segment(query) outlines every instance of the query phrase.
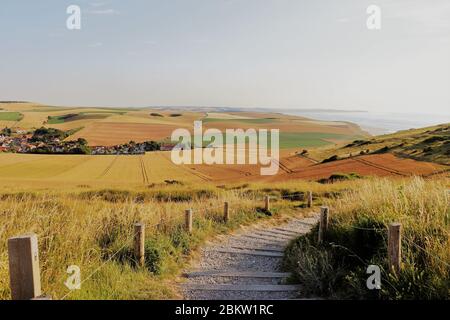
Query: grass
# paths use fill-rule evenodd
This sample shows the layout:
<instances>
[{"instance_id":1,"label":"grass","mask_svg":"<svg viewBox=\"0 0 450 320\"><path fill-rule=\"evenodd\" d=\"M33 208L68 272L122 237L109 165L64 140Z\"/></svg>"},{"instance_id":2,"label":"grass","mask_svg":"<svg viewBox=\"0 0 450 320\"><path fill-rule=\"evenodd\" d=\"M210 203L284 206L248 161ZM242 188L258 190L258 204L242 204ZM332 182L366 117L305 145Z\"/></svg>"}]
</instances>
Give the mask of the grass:
<instances>
[{"instance_id":1,"label":"grass","mask_svg":"<svg viewBox=\"0 0 450 320\"><path fill-rule=\"evenodd\" d=\"M227 232L241 225L268 218L254 203L259 191L239 190L225 190L208 185L200 189L190 186L170 186L156 190L140 189L109 189L92 191L74 190L49 190L2 193L0 204L0 299L10 299L6 240L13 236L34 232L39 238L41 273L43 291L56 299L161 299L178 298L175 283L176 278L200 244L213 235ZM133 254L133 223L138 221L146 224L146 262L144 268L137 267ZM83 282L81 290L69 292L64 283L69 275L65 272L70 265L80 266ZM194 234L188 234L183 230L184 212L186 208L192 208L194 213ZM224 199L230 202L232 217L228 224L223 223L222 216ZM276 212L287 206L284 212L289 212L288 203L273 204Z\"/></svg>"},{"instance_id":2,"label":"grass","mask_svg":"<svg viewBox=\"0 0 450 320\"><path fill-rule=\"evenodd\" d=\"M324 159L336 153L340 158L345 158L351 155L374 153L384 153L389 152L404 158L411 158L416 160L433 162L446 165L450 165L450 124L444 124L436 126L402 131L392 134L378 136L367 140L356 140L338 149L334 148L330 148L322 150L318 150L314 152L313 157L320 159Z\"/></svg>"},{"instance_id":3,"label":"grass","mask_svg":"<svg viewBox=\"0 0 450 320\"><path fill-rule=\"evenodd\" d=\"M23 115L21 113L17 112L0 112L0 121L20 121L23 117Z\"/></svg>"},{"instance_id":4,"label":"grass","mask_svg":"<svg viewBox=\"0 0 450 320\"><path fill-rule=\"evenodd\" d=\"M38 190L30 186L0 191L0 299L9 299L9 290L6 242L10 237L31 232L38 234L43 292L61 300L69 292L64 284L68 276L66 272L68 265L79 265L83 282L81 290L70 292L66 299L167 299L180 298L176 289L177 277L204 241L217 234L226 233L242 225L270 218L259 208L263 206L262 195L272 195L274 219L297 212L298 208L304 207L304 194L307 189L313 191L315 204L332 206L330 229L326 240L334 244L316 245L317 230L291 244L285 263L296 275L309 294L343 298L377 298L396 299L449 297L449 270L437 258L450 263L449 216L448 194L443 192L448 186L448 179L425 180L414 178L395 180L365 178L353 180L337 181L332 184L298 181L274 183L238 183L219 186L205 183L200 187L195 184L97 189L84 186L73 188L49 188ZM403 242L404 257L403 272L399 277L386 277L386 242L384 228L391 221L401 221L404 227L404 237L425 248L427 254ZM137 267L133 253L133 223L140 221L146 224L145 267ZM365 289L367 263L383 266L382 291L374 293ZM184 211L192 207L194 214L194 233L188 235L183 229ZM223 201L229 201L232 215L229 224L223 223ZM375 232L365 231L372 228L381 229Z\"/></svg>"},{"instance_id":5,"label":"grass","mask_svg":"<svg viewBox=\"0 0 450 320\"><path fill-rule=\"evenodd\" d=\"M317 228L309 235L300 238L292 243L286 255L285 262L286 267L294 272L296 279L302 282L308 294L335 298L356 299L448 299L450 295L450 216L449 195L446 190L449 186L448 179L424 180L420 178L411 178L404 180L390 180L386 179L366 180L358 188L342 194L339 200L326 201L332 208L331 218L325 244L317 245ZM403 260L401 273L395 275L391 274L387 265L387 224L399 221L403 226L403 240L402 244ZM382 290L369 291L366 287L367 274L366 270L369 265L379 265L382 271Z\"/></svg>"}]
</instances>

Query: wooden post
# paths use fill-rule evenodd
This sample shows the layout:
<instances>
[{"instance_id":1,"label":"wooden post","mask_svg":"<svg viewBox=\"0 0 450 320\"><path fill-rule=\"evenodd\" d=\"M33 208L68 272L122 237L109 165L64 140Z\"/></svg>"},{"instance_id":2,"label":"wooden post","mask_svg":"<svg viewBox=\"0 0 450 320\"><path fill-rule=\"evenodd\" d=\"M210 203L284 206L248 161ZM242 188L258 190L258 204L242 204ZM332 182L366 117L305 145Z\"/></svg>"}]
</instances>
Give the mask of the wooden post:
<instances>
[{"instance_id":1,"label":"wooden post","mask_svg":"<svg viewBox=\"0 0 450 320\"><path fill-rule=\"evenodd\" d=\"M224 220L226 224L229 220L229 204L230 203L226 202L224 204Z\"/></svg>"},{"instance_id":2,"label":"wooden post","mask_svg":"<svg viewBox=\"0 0 450 320\"><path fill-rule=\"evenodd\" d=\"M160 232L164 232L165 230L165 221L163 217L160 220L160 221L157 226L157 230Z\"/></svg>"},{"instance_id":3,"label":"wooden post","mask_svg":"<svg viewBox=\"0 0 450 320\"><path fill-rule=\"evenodd\" d=\"M310 208L312 207L313 199L313 195L311 191L308 191L306 194L307 207Z\"/></svg>"},{"instance_id":4,"label":"wooden post","mask_svg":"<svg viewBox=\"0 0 450 320\"><path fill-rule=\"evenodd\" d=\"M185 211L185 230L190 233L192 233L192 220L193 216L192 209L189 209Z\"/></svg>"},{"instance_id":5,"label":"wooden post","mask_svg":"<svg viewBox=\"0 0 450 320\"><path fill-rule=\"evenodd\" d=\"M389 268L391 272L399 273L401 266L401 223L391 223L388 228L388 258Z\"/></svg>"},{"instance_id":6,"label":"wooden post","mask_svg":"<svg viewBox=\"0 0 450 320\"><path fill-rule=\"evenodd\" d=\"M323 243L323 242L326 237L327 230L328 228L328 224L329 208L327 207L321 207L321 212L319 226L318 238L318 242L319 244Z\"/></svg>"},{"instance_id":7,"label":"wooden post","mask_svg":"<svg viewBox=\"0 0 450 320\"><path fill-rule=\"evenodd\" d=\"M265 209L266 211L270 211L270 196L265 196Z\"/></svg>"},{"instance_id":8,"label":"wooden post","mask_svg":"<svg viewBox=\"0 0 450 320\"><path fill-rule=\"evenodd\" d=\"M136 260L141 267L145 266L145 225L141 223L137 223L135 224L134 225L134 230L135 234L134 239L134 251Z\"/></svg>"},{"instance_id":9,"label":"wooden post","mask_svg":"<svg viewBox=\"0 0 450 320\"><path fill-rule=\"evenodd\" d=\"M40 270L39 267L38 240L36 234L30 234L8 239L8 247L9 265L10 281L11 295L13 300L29 300L41 296Z\"/></svg>"}]
</instances>

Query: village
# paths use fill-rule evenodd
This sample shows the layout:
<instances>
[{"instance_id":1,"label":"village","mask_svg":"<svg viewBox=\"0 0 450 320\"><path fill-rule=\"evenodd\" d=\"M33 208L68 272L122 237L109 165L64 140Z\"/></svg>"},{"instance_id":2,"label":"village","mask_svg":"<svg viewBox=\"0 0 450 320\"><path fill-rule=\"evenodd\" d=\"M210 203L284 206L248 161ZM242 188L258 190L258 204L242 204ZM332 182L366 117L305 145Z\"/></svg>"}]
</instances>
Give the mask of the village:
<instances>
[{"instance_id":1,"label":"village","mask_svg":"<svg viewBox=\"0 0 450 320\"><path fill-rule=\"evenodd\" d=\"M138 143L131 141L127 144L112 146L97 146L90 148L92 149L91 154L94 155L134 155L145 154L145 152L158 151L162 149L161 144L154 141L150 141Z\"/></svg>"},{"instance_id":2,"label":"village","mask_svg":"<svg viewBox=\"0 0 450 320\"><path fill-rule=\"evenodd\" d=\"M4 128L0 133L0 152L12 153L33 154L80 154L103 155L128 155L145 154L145 152L161 150L161 144L154 141L149 141L138 143L131 141L126 144L111 146L89 146L86 140L82 138L71 141L65 141L68 134L61 130L41 128L32 132L16 129Z\"/></svg>"}]
</instances>

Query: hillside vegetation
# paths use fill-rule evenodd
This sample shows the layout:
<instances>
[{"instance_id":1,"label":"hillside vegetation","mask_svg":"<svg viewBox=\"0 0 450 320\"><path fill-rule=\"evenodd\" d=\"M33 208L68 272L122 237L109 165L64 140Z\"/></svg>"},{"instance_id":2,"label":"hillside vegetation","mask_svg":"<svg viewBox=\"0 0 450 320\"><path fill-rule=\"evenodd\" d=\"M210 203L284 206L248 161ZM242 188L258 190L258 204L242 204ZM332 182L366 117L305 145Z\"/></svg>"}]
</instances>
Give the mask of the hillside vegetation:
<instances>
[{"instance_id":1,"label":"hillside vegetation","mask_svg":"<svg viewBox=\"0 0 450 320\"><path fill-rule=\"evenodd\" d=\"M448 191L449 180L442 179L424 180L420 178L410 178L403 180L391 180L385 179L366 181L357 188L345 193L336 201L325 201L331 208L330 226L323 244L317 245L317 228L310 234L293 242L287 252L285 261L287 268L293 271L297 280L301 281L309 294L337 298L362 299L450 299L450 200ZM397 274L390 273L387 264L387 225L394 222L402 222L402 270ZM366 286L368 275L366 271L369 265L378 265L381 269L381 290L368 290Z\"/></svg>"},{"instance_id":2,"label":"hillside vegetation","mask_svg":"<svg viewBox=\"0 0 450 320\"><path fill-rule=\"evenodd\" d=\"M297 212L294 205L302 205L301 192L311 188L318 195L326 196L329 189L319 184L296 183L291 185L256 186L240 185L221 187L204 184L202 188L194 185L162 185L146 188L108 189L70 189L34 191L31 186L11 192L0 192L0 300L10 298L8 269L7 238L33 232L39 237L41 273L43 292L57 299L166 299L178 297L174 281L200 244L216 234L228 232L242 224L247 224L270 217L263 211L263 195L268 193L279 196L292 194L297 195L295 201L274 201L272 215L274 219ZM137 267L133 254L133 225L136 221L146 223L145 268ZM64 284L68 277L67 268L72 265L80 266L83 283L81 290L69 291ZM184 229L184 211L192 207L194 214L194 232L190 235ZM228 224L223 223L223 201L230 202L231 218ZM336 190L347 186L336 186Z\"/></svg>"},{"instance_id":3,"label":"hillside vegetation","mask_svg":"<svg viewBox=\"0 0 450 320\"><path fill-rule=\"evenodd\" d=\"M0 200L0 299L8 299L10 295L8 277L7 238L32 232L38 234L43 291L57 299L157 299L180 298L176 289L176 280L182 269L195 254L198 247L216 234L229 232L239 226L270 218L276 220L298 212L298 208L304 206L303 192L313 190L316 205L326 204L332 207L331 228L328 241L336 244L317 248L313 243L316 233L298 241L291 247L290 265L309 292L326 296L371 298L373 294L364 289L365 281L364 264L360 265L354 254L368 262L385 266L385 224L392 221L404 222L405 237L425 248L426 253L404 242L404 273L398 278L383 278L383 290L377 297L397 299L414 297L429 298L442 298L449 294L449 269L438 260L450 263L449 213L448 194L443 191L449 187L449 180L435 178L426 181L416 178L406 178L401 180L373 179L360 179L324 184L295 181L268 185L264 184L229 184L225 186L216 186L204 183L202 187L191 185L158 185L146 188L108 189L86 189L81 186L73 189L33 191L31 187L0 193ZM133 225L136 221L146 223L145 268L137 267L133 254ZM64 284L68 276L66 268L74 264L81 268L83 282L81 290L69 291ZM194 214L194 231L191 235L184 231L184 210L192 207ZM271 217L262 209L265 194L273 196ZM223 201L230 201L231 219L229 223L223 223ZM376 228L382 231L365 232L354 227L367 229Z\"/></svg>"},{"instance_id":4,"label":"hillside vegetation","mask_svg":"<svg viewBox=\"0 0 450 320\"><path fill-rule=\"evenodd\" d=\"M426 128L401 131L393 134L377 136L370 139L364 139L356 140L340 148L332 148L316 151L315 156L321 159L326 159L330 157L335 157L340 159L363 154L370 154L391 153L397 156L409 158L416 160L433 162L441 164L450 165L450 123Z\"/></svg>"}]
</instances>

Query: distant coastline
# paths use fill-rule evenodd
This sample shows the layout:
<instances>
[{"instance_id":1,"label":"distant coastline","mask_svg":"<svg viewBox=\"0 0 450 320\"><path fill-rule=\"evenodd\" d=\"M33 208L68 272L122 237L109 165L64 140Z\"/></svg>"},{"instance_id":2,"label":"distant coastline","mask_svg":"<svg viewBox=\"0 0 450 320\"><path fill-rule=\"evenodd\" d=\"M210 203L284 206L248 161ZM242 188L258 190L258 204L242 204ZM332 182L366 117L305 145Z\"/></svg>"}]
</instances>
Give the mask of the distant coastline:
<instances>
[{"instance_id":1,"label":"distant coastline","mask_svg":"<svg viewBox=\"0 0 450 320\"><path fill-rule=\"evenodd\" d=\"M374 112L346 111L344 112L335 110L326 112L314 110L313 111L309 111L302 109L290 110L283 113L292 115L301 116L318 120L329 121L345 121L354 123L358 125L364 130L375 135L391 133L398 131L424 127L447 123L450 123L450 115L428 114L407 114L384 112Z\"/></svg>"}]
</instances>

